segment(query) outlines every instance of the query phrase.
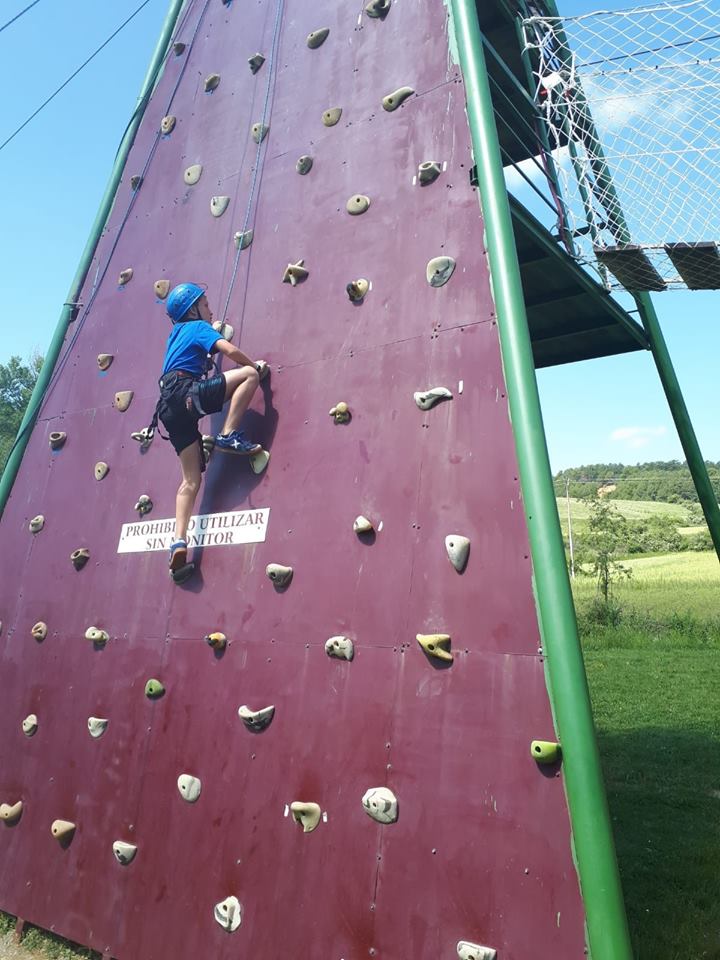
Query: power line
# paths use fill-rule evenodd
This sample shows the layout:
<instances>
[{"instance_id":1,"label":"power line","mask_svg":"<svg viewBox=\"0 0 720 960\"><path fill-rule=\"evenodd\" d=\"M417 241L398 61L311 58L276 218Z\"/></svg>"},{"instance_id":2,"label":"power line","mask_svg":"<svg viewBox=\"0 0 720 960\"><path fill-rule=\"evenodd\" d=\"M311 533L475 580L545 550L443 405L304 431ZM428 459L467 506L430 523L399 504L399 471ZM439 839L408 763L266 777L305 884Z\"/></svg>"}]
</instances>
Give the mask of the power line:
<instances>
[{"instance_id":1,"label":"power line","mask_svg":"<svg viewBox=\"0 0 720 960\"><path fill-rule=\"evenodd\" d=\"M26 13L33 7L41 0L34 0L16 15L0 27L0 32L4 31L8 27Z\"/></svg>"},{"instance_id":2,"label":"power line","mask_svg":"<svg viewBox=\"0 0 720 960\"><path fill-rule=\"evenodd\" d=\"M0 145L0 151L12 141L80 72L124 29L124 28L151 0L143 0L139 7L81 64L30 116L4 141Z\"/></svg>"}]
</instances>

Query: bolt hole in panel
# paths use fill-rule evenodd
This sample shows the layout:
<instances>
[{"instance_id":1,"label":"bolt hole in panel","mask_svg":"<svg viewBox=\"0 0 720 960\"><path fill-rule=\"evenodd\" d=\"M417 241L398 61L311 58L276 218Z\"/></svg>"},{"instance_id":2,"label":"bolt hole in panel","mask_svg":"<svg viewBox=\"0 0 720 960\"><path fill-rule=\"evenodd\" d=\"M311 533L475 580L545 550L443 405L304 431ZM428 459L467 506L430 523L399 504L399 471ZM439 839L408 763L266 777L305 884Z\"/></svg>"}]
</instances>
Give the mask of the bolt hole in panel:
<instances>
[{"instance_id":1,"label":"bolt hole in panel","mask_svg":"<svg viewBox=\"0 0 720 960\"><path fill-rule=\"evenodd\" d=\"M279 915L296 952L332 956L453 957L457 941L492 945L500 957L533 955L539 941L555 956L582 956L583 932L561 777L547 777L529 755L528 742L553 730L542 670L514 456L484 257L479 204L465 177L470 150L462 86L448 61L445 6L397 3L382 22L328 0L286 0L277 58L253 77L246 57L272 51L272 5L209 5L196 48L169 60L132 149L123 182L142 169L166 110L178 118L171 136L160 141L124 231L117 237L125 207L116 204L81 299L118 240L92 311L45 408L0 527L7 551L18 559L0 587L0 619L11 625L3 634L0 684L12 736L0 738L0 794L26 804L18 827L0 832L0 907L116 957L186 960L276 951ZM171 517L178 470L171 446L157 439L144 455L130 434L150 421L168 322L152 287L160 276L206 281L216 318L226 295L258 150L248 131L261 119L266 80L273 77L271 133L260 147L262 174L228 316L243 350L272 363L273 374L254 398L243 427L273 455L259 476L241 459L212 457L196 512L271 508L267 542L203 550L194 576L182 587L169 582L164 552L116 556L117 536L140 490L152 493L156 518ZM365 791L386 784L398 796L402 814L393 825L375 823L361 807ZM436 671L413 638L443 630L452 635L453 665ZM317 801L328 818L306 835L283 812L295 798ZM261 735L251 737L236 712L241 703L276 705L274 721ZM443 538L454 531L472 539L472 557L462 577L449 564ZM243 904L243 924L231 937L213 919L213 907L232 894ZM450 254L458 261L451 282L434 290L424 276L428 258ZM420 412L411 395L434 384L448 384L454 400ZM359 511L384 522L371 550L350 529ZM439 157L448 168L427 190L412 185L421 161ZM278 559L296 570L290 589L277 594L263 570ZM176 778L185 770L202 780L202 796L195 805L179 801ZM79 824L67 851L53 842L47 827L57 817ZM323 643L331 636L353 637L353 663L326 656ZM345 285L356 277L371 277L374 287L360 309L348 301ZM304 256L311 275L294 289L280 280L286 264ZM200 640L211 626L234 640L217 660ZM137 843L139 855L126 870L112 858L114 840ZM383 112L381 98L404 84L417 91L399 109ZM114 638L99 652L81 638L94 622ZM367 214L350 218L343 205L356 192L373 198ZM351 423L336 427L326 412L343 398L353 411ZM91 561L77 574L67 556L80 543L91 548ZM48 430L65 429L70 440L58 457L48 450ZM153 702L142 694L148 677L162 678L167 695ZM306 35L324 24L331 31L322 48L307 50ZM111 407L116 391L135 391L127 417ZM202 95L202 80L211 69L223 77L215 95ZM209 214L211 195L234 198L222 218ZM34 644L28 631L41 618L52 628L43 644ZM90 716L111 720L101 740L87 735ZM339 124L324 128L321 113L333 104L344 107ZM22 736L21 720L32 712L40 719L34 738ZM202 50L204 63L189 67L169 107L179 70ZM202 181L188 189L182 172L202 162ZM26 523L42 511L47 527L33 539ZM316 158L308 177L294 170L301 154ZM115 280L130 263L136 276L119 292ZM200 10L192 7L180 39L190 38ZM113 353L113 367L99 376L97 354ZM92 466L102 459L113 469L97 484ZM200 427L211 434L221 418L210 417Z\"/></svg>"}]
</instances>

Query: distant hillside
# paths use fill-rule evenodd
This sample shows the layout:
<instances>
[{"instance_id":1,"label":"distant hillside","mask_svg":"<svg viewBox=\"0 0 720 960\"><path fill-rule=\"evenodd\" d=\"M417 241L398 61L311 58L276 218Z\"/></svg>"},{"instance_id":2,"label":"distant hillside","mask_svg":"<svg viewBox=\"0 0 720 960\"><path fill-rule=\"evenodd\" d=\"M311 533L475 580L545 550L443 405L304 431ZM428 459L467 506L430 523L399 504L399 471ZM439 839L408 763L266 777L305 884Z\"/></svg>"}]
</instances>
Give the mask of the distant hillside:
<instances>
[{"instance_id":1,"label":"distant hillside","mask_svg":"<svg viewBox=\"0 0 720 960\"><path fill-rule=\"evenodd\" d=\"M571 497L581 498L591 496L598 492L613 499L655 501L671 503L698 503L698 498L686 463L677 461L658 461L631 466L615 463L585 465L560 471L554 477L556 496L565 496L567 480ZM720 500L720 462L715 463L706 461L708 472L716 494Z\"/></svg>"}]
</instances>

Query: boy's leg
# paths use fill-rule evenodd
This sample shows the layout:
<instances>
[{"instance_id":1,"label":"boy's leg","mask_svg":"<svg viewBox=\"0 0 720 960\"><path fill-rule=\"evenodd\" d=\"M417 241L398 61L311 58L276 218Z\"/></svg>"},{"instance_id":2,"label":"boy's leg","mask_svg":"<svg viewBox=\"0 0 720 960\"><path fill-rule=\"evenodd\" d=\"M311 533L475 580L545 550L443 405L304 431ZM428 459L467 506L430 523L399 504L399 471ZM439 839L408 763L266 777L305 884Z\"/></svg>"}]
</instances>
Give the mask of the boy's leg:
<instances>
[{"instance_id":1,"label":"boy's leg","mask_svg":"<svg viewBox=\"0 0 720 960\"><path fill-rule=\"evenodd\" d=\"M238 429L240 422L250 403L259 383L259 375L254 366L244 366L239 368L225 372L224 376L226 381L225 400L230 402L221 434L226 435Z\"/></svg>"},{"instance_id":2,"label":"boy's leg","mask_svg":"<svg viewBox=\"0 0 720 960\"><path fill-rule=\"evenodd\" d=\"M187 529L197 494L200 488L202 473L199 446L197 442L193 442L179 453L180 462L182 473L182 481L178 489L176 499L176 517L175 540L187 540Z\"/></svg>"}]
</instances>

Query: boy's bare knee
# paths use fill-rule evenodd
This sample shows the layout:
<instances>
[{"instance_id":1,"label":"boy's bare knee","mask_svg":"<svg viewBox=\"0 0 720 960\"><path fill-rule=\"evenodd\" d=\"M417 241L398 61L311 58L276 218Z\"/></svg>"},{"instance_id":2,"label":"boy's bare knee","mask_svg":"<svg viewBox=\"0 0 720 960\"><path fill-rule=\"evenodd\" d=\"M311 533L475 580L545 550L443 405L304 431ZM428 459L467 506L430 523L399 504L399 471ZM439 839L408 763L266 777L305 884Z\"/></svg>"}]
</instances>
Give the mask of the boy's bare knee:
<instances>
[{"instance_id":1,"label":"boy's bare knee","mask_svg":"<svg viewBox=\"0 0 720 960\"><path fill-rule=\"evenodd\" d=\"M256 389L259 384L259 373L255 367L247 367L247 376L246 380L251 386L253 390Z\"/></svg>"},{"instance_id":2,"label":"boy's bare knee","mask_svg":"<svg viewBox=\"0 0 720 960\"><path fill-rule=\"evenodd\" d=\"M196 495L200 487L200 479L183 479L180 485L178 492L181 495Z\"/></svg>"}]
</instances>

